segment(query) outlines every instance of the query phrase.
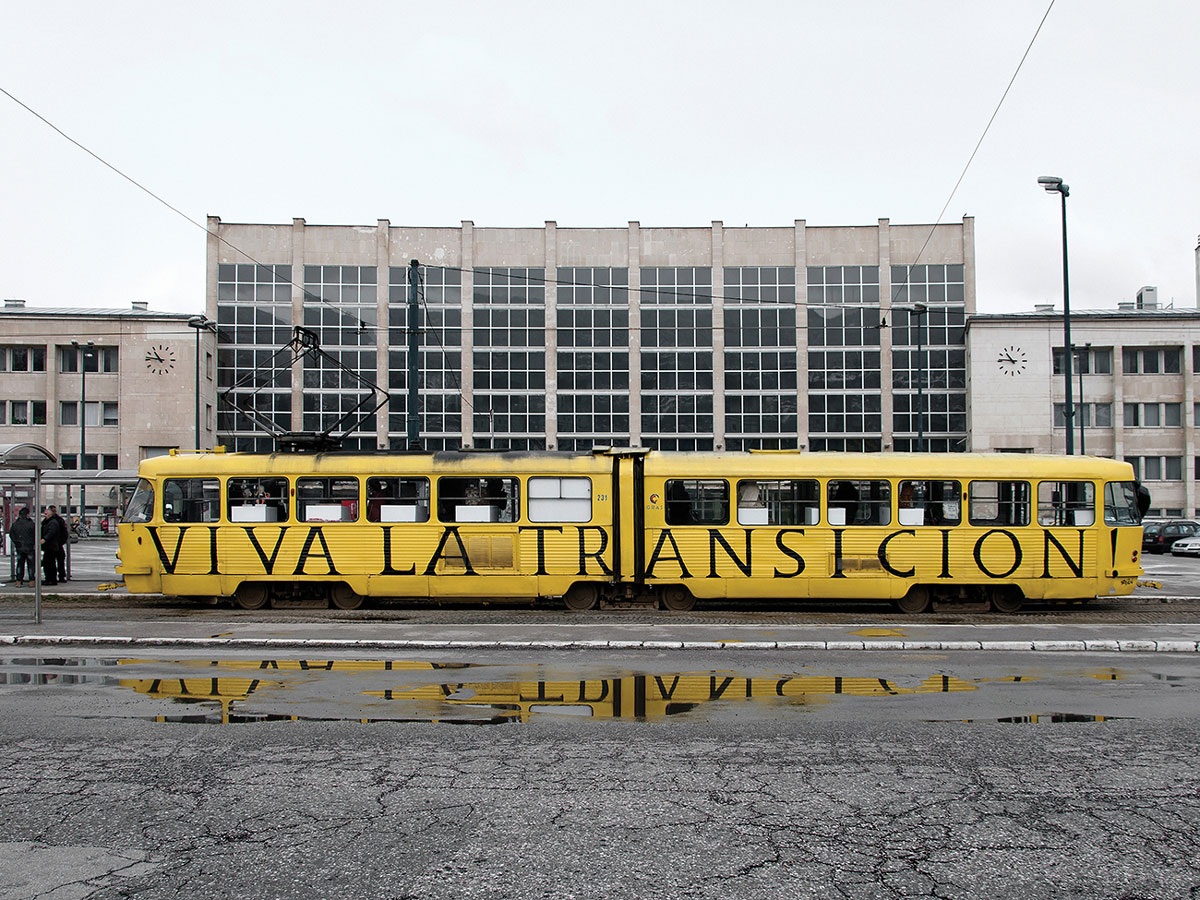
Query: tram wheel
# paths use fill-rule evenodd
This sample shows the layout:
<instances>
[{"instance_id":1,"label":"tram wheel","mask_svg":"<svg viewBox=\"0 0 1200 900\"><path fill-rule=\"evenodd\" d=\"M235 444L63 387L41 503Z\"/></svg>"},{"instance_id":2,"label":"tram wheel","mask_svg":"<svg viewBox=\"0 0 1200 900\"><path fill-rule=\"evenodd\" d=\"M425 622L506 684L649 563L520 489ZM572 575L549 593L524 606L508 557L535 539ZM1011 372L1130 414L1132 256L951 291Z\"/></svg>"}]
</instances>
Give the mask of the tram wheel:
<instances>
[{"instance_id":1,"label":"tram wheel","mask_svg":"<svg viewBox=\"0 0 1200 900\"><path fill-rule=\"evenodd\" d=\"M269 598L268 585L261 583L244 583L238 586L234 599L237 605L241 608L247 610L256 610L261 609L267 605Z\"/></svg>"},{"instance_id":2,"label":"tram wheel","mask_svg":"<svg viewBox=\"0 0 1200 900\"><path fill-rule=\"evenodd\" d=\"M930 593L927 588L920 586L913 586L904 597L899 598L895 601L898 609L905 614L918 614L926 611L930 605Z\"/></svg>"},{"instance_id":3,"label":"tram wheel","mask_svg":"<svg viewBox=\"0 0 1200 900\"><path fill-rule=\"evenodd\" d=\"M599 600L599 589L597 585L589 583L575 583L567 592L563 598L564 603L567 608L574 611L586 611L596 607Z\"/></svg>"},{"instance_id":4,"label":"tram wheel","mask_svg":"<svg viewBox=\"0 0 1200 900\"><path fill-rule=\"evenodd\" d=\"M334 607L344 610L354 610L361 607L365 599L362 595L358 594L348 585L341 583L333 586L330 590L330 601Z\"/></svg>"},{"instance_id":5,"label":"tram wheel","mask_svg":"<svg viewBox=\"0 0 1200 900\"><path fill-rule=\"evenodd\" d=\"M998 588L991 593L991 604L993 611L1003 613L1015 613L1021 610L1024 599L1020 591L1013 588Z\"/></svg>"},{"instance_id":6,"label":"tram wheel","mask_svg":"<svg viewBox=\"0 0 1200 900\"><path fill-rule=\"evenodd\" d=\"M685 587L678 585L673 585L664 588L661 595L662 606L670 611L679 612L689 611L694 608L696 599Z\"/></svg>"}]
</instances>

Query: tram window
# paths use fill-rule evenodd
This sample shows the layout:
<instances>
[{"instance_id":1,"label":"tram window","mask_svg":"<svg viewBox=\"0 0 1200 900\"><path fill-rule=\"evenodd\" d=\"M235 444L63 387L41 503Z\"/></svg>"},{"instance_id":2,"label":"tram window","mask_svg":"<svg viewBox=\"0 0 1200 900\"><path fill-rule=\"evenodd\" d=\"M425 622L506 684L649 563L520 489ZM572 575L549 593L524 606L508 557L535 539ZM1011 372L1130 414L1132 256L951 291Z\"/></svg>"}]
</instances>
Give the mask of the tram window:
<instances>
[{"instance_id":1,"label":"tram window","mask_svg":"<svg viewBox=\"0 0 1200 900\"><path fill-rule=\"evenodd\" d=\"M174 523L195 522L216 522L220 519L219 480L214 478L166 479L163 489L163 521Z\"/></svg>"},{"instance_id":2,"label":"tram window","mask_svg":"<svg viewBox=\"0 0 1200 900\"><path fill-rule=\"evenodd\" d=\"M357 477L308 477L296 479L296 496L297 516L300 521L313 522L350 522L358 520L359 484Z\"/></svg>"},{"instance_id":3,"label":"tram window","mask_svg":"<svg viewBox=\"0 0 1200 900\"><path fill-rule=\"evenodd\" d=\"M226 484L227 517L230 522L276 522L287 521L289 513L289 492L287 479L282 477L260 478L229 478Z\"/></svg>"},{"instance_id":4,"label":"tram window","mask_svg":"<svg viewBox=\"0 0 1200 900\"><path fill-rule=\"evenodd\" d=\"M737 520L740 525L816 525L819 520L820 490L817 480L741 480L737 486Z\"/></svg>"},{"instance_id":5,"label":"tram window","mask_svg":"<svg viewBox=\"0 0 1200 900\"><path fill-rule=\"evenodd\" d=\"M517 521L519 514L519 483L517 479L508 477L479 477L475 478L445 477L438 479L438 519L443 522L509 523Z\"/></svg>"},{"instance_id":6,"label":"tram window","mask_svg":"<svg viewBox=\"0 0 1200 900\"><path fill-rule=\"evenodd\" d=\"M530 477L528 484L528 519L533 522L556 522L581 523L590 521L592 516L592 479L585 477Z\"/></svg>"},{"instance_id":7,"label":"tram window","mask_svg":"<svg viewBox=\"0 0 1200 900\"><path fill-rule=\"evenodd\" d=\"M688 525L724 525L729 523L729 483L723 480L668 480L665 485L666 505L666 524L671 526Z\"/></svg>"},{"instance_id":8,"label":"tram window","mask_svg":"<svg viewBox=\"0 0 1200 900\"><path fill-rule=\"evenodd\" d=\"M926 480L907 480L899 482L898 507L898 523L903 526L924 525L958 525L961 520L961 485L956 481Z\"/></svg>"},{"instance_id":9,"label":"tram window","mask_svg":"<svg viewBox=\"0 0 1200 900\"><path fill-rule=\"evenodd\" d=\"M1110 482L1105 485L1105 525L1136 525L1141 521L1138 512L1137 491L1135 482Z\"/></svg>"},{"instance_id":10,"label":"tram window","mask_svg":"<svg viewBox=\"0 0 1200 900\"><path fill-rule=\"evenodd\" d=\"M1070 481L1068 482L1040 482L1038 486L1038 524L1045 526L1089 526L1095 524L1095 488L1091 482Z\"/></svg>"},{"instance_id":11,"label":"tram window","mask_svg":"<svg viewBox=\"0 0 1200 900\"><path fill-rule=\"evenodd\" d=\"M373 522L428 522L430 515L430 489L429 480L425 478L372 477L367 479L367 520Z\"/></svg>"},{"instance_id":12,"label":"tram window","mask_svg":"<svg viewBox=\"0 0 1200 900\"><path fill-rule=\"evenodd\" d=\"M828 524L833 525L854 525L858 526L887 525L891 523L891 482L880 480L831 480L828 485Z\"/></svg>"},{"instance_id":13,"label":"tram window","mask_svg":"<svg viewBox=\"0 0 1200 900\"><path fill-rule=\"evenodd\" d=\"M970 514L969 519L972 525L1007 527L1024 526L1030 524L1030 505L1031 495L1029 483L1020 481L971 481L969 491Z\"/></svg>"},{"instance_id":14,"label":"tram window","mask_svg":"<svg viewBox=\"0 0 1200 900\"><path fill-rule=\"evenodd\" d=\"M149 521L153 517L154 497L154 489L152 484L144 479L139 479L133 495L129 501L121 521L127 523L141 523Z\"/></svg>"}]
</instances>

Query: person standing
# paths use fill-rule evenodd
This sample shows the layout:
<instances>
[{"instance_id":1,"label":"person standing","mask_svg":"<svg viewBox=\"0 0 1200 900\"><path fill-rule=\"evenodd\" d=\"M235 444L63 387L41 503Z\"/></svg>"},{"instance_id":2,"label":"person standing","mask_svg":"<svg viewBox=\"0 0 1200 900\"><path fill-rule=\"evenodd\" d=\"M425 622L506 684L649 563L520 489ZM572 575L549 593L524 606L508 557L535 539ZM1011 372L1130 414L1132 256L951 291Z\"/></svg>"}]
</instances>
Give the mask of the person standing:
<instances>
[{"instance_id":1,"label":"person standing","mask_svg":"<svg viewBox=\"0 0 1200 900\"><path fill-rule=\"evenodd\" d=\"M55 506L49 506L44 510L41 531L41 545L43 576L43 584L51 586L58 584L58 557L66 537L61 518L57 516L57 512Z\"/></svg>"},{"instance_id":2,"label":"person standing","mask_svg":"<svg viewBox=\"0 0 1200 900\"><path fill-rule=\"evenodd\" d=\"M28 507L22 507L19 512L18 517L12 524L9 534L14 548L16 578L20 586L24 586L27 572L29 582L35 581L34 558L36 535L36 527L30 516L30 511Z\"/></svg>"},{"instance_id":3,"label":"person standing","mask_svg":"<svg viewBox=\"0 0 1200 900\"><path fill-rule=\"evenodd\" d=\"M57 512L56 508L51 506L52 514L58 523L59 540L56 559L57 571L57 581L64 582L69 580L66 569L66 547L70 539L70 529L65 519Z\"/></svg>"}]
</instances>

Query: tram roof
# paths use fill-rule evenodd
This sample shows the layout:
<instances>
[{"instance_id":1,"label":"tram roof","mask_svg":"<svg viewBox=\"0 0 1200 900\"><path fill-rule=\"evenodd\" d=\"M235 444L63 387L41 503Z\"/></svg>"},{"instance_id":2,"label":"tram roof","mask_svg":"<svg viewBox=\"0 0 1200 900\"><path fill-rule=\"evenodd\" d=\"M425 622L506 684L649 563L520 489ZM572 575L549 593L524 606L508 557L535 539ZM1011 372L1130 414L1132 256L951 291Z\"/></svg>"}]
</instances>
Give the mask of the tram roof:
<instances>
[{"instance_id":1,"label":"tram roof","mask_svg":"<svg viewBox=\"0 0 1200 900\"><path fill-rule=\"evenodd\" d=\"M750 475L761 477L874 477L1027 479L1031 478L1133 480L1129 463L1098 457L996 453L821 453L796 451L770 452L672 452L599 448L593 453L522 451L480 451L428 453L335 451L320 453L268 453L187 452L143 460L139 474L151 476L199 474L234 476L301 474L419 474L425 472L500 475L511 474L590 473L610 470L613 455L630 454L644 457L647 474L703 477Z\"/></svg>"},{"instance_id":2,"label":"tram roof","mask_svg":"<svg viewBox=\"0 0 1200 900\"><path fill-rule=\"evenodd\" d=\"M1128 463L1099 457L1001 453L866 453L812 452L749 452L745 453L678 454L651 454L646 461L646 471L661 474L664 470L700 476L745 474L766 477L843 477L847 478L906 477L933 480L940 478L1005 480L1098 478L1108 480L1133 480L1132 468Z\"/></svg>"}]
</instances>

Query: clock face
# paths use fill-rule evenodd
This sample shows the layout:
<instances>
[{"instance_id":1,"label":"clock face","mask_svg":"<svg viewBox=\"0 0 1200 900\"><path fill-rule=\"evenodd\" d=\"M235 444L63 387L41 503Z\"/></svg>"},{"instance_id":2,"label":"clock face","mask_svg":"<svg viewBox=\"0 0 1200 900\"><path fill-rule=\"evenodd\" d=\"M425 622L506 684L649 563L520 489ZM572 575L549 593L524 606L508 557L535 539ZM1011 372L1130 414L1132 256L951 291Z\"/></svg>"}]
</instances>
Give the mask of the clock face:
<instances>
[{"instance_id":1,"label":"clock face","mask_svg":"<svg viewBox=\"0 0 1200 900\"><path fill-rule=\"evenodd\" d=\"M174 350L165 344L158 344L145 353L145 361L148 369L152 374L163 375L173 371L176 359Z\"/></svg>"},{"instance_id":2,"label":"clock face","mask_svg":"<svg viewBox=\"0 0 1200 900\"><path fill-rule=\"evenodd\" d=\"M1013 345L1005 347L1001 350L997 359L997 364L1001 373L1011 376L1021 375L1027 367L1027 355L1020 347Z\"/></svg>"}]
</instances>

